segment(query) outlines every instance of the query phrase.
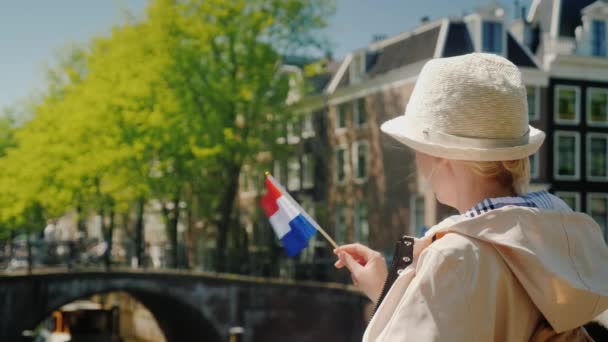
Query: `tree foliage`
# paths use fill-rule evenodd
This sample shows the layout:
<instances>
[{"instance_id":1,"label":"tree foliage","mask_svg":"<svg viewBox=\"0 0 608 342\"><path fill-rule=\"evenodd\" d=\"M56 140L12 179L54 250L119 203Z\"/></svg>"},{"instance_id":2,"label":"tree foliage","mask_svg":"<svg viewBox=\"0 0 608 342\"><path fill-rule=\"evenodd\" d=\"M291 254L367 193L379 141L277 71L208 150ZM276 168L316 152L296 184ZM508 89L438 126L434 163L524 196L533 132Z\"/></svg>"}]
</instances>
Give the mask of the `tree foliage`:
<instances>
[{"instance_id":1,"label":"tree foliage","mask_svg":"<svg viewBox=\"0 0 608 342\"><path fill-rule=\"evenodd\" d=\"M82 216L98 214L105 218L136 212L138 203L153 201L160 203L165 220L168 236L173 245L173 260L177 261L177 224L186 215L215 229L217 242L216 266L218 270L225 270L225 253L230 232L241 233L235 219L235 202L240 174L244 165L264 166L255 160L261 151L276 151L276 139L281 132L277 128L292 115L286 99L295 79L284 67L283 56L293 53L313 53L325 47L319 35L333 9L327 1L283 0L152 0L142 20L127 22L114 28L109 36L93 38L86 46L69 50L49 72L47 91L32 107L31 118L17 128L9 121L0 121L0 221L3 229L43 228L43 220L56 218L74 209Z\"/></svg>"}]
</instances>

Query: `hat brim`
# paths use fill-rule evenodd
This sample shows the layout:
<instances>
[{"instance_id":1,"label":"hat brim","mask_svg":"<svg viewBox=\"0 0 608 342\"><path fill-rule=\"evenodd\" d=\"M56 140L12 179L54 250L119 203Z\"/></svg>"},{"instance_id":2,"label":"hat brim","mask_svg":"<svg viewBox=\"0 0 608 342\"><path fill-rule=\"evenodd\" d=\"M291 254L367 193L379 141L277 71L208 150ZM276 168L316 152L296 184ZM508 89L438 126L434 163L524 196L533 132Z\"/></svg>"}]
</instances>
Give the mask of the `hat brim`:
<instances>
[{"instance_id":1,"label":"hat brim","mask_svg":"<svg viewBox=\"0 0 608 342\"><path fill-rule=\"evenodd\" d=\"M381 126L381 130L400 142L417 151L437 157L454 160L481 161L496 161L515 160L524 158L536 153L544 141L545 133L529 125L529 135L528 144L510 147L504 147L482 148L476 147L441 144L438 144L427 140L423 133L423 128L417 123L409 119L407 115L401 115L385 122Z\"/></svg>"}]
</instances>

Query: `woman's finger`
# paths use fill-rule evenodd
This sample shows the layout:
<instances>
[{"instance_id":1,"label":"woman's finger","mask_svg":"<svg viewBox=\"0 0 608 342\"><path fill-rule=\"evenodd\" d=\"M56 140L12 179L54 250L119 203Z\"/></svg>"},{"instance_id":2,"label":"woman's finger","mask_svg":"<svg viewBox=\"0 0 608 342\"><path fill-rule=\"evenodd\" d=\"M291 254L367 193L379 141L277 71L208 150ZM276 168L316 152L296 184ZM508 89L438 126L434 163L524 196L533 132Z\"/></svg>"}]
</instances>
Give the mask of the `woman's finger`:
<instances>
[{"instance_id":1,"label":"woman's finger","mask_svg":"<svg viewBox=\"0 0 608 342\"><path fill-rule=\"evenodd\" d=\"M348 253L344 252L340 252L339 254L340 260L349 270L352 274L356 276L356 275L360 270L363 266L362 266Z\"/></svg>"},{"instance_id":2,"label":"woman's finger","mask_svg":"<svg viewBox=\"0 0 608 342\"><path fill-rule=\"evenodd\" d=\"M364 261L367 261L376 256L379 253L363 245L357 243L355 244L351 244L340 246L334 251L337 253L346 252L357 259L360 259Z\"/></svg>"}]
</instances>

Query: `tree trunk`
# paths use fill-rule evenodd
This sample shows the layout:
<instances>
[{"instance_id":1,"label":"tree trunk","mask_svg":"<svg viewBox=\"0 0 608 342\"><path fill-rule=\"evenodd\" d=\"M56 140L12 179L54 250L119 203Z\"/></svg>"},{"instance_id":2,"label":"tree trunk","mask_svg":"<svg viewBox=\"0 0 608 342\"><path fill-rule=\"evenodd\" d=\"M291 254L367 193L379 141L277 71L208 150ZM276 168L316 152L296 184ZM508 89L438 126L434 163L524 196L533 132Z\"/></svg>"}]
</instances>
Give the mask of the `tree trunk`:
<instances>
[{"instance_id":1,"label":"tree trunk","mask_svg":"<svg viewBox=\"0 0 608 342\"><path fill-rule=\"evenodd\" d=\"M234 203L237 195L240 169L240 166L234 165L228 169L230 180L228 186L222 195L222 199L219 206L219 210L220 218L217 224L217 229L216 260L216 272L226 272L226 251L227 237L230 227L234 207Z\"/></svg>"},{"instance_id":2,"label":"tree trunk","mask_svg":"<svg viewBox=\"0 0 608 342\"><path fill-rule=\"evenodd\" d=\"M26 238L27 258L27 268L28 274L32 274L33 263L32 246L30 229L28 228L26 231Z\"/></svg>"},{"instance_id":3,"label":"tree trunk","mask_svg":"<svg viewBox=\"0 0 608 342\"><path fill-rule=\"evenodd\" d=\"M77 216L77 229L79 233L79 238L84 238L86 235L86 224L85 222L83 210L81 205L79 203L76 208Z\"/></svg>"},{"instance_id":4,"label":"tree trunk","mask_svg":"<svg viewBox=\"0 0 608 342\"><path fill-rule=\"evenodd\" d=\"M172 208L168 208L165 203L163 206L163 214L165 218L166 228L167 234L169 241L171 249L171 254L170 267L174 268L178 268L180 266L179 259L179 252L178 233L177 229L179 221L179 197L177 197L172 200Z\"/></svg>"},{"instance_id":5,"label":"tree trunk","mask_svg":"<svg viewBox=\"0 0 608 342\"><path fill-rule=\"evenodd\" d=\"M106 269L106 270L110 270L112 261L111 260L113 244L113 233L115 225L115 214L113 208L110 212L110 221L106 237L106 249L104 255L104 261Z\"/></svg>"},{"instance_id":6,"label":"tree trunk","mask_svg":"<svg viewBox=\"0 0 608 342\"><path fill-rule=\"evenodd\" d=\"M143 244L145 236L144 235L144 222L145 200L143 197L139 197L137 205L137 215L135 227L135 254L137 262L137 267L142 267L143 257Z\"/></svg>"}]
</instances>

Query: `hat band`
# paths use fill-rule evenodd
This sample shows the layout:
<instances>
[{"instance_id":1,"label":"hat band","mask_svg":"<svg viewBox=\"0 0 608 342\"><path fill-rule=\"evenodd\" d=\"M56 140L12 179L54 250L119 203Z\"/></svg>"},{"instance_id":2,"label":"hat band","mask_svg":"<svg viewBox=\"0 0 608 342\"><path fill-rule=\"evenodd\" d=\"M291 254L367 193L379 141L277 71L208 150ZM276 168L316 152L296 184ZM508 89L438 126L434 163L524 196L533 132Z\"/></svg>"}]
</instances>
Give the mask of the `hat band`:
<instances>
[{"instance_id":1,"label":"hat band","mask_svg":"<svg viewBox=\"0 0 608 342\"><path fill-rule=\"evenodd\" d=\"M509 139L474 138L468 137L457 136L435 131L431 131L425 128L422 132L427 140L436 144L482 148L506 148L527 145L529 142L529 129L521 137Z\"/></svg>"}]
</instances>

